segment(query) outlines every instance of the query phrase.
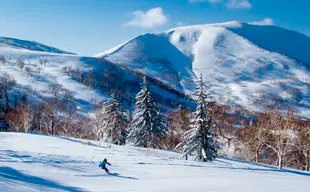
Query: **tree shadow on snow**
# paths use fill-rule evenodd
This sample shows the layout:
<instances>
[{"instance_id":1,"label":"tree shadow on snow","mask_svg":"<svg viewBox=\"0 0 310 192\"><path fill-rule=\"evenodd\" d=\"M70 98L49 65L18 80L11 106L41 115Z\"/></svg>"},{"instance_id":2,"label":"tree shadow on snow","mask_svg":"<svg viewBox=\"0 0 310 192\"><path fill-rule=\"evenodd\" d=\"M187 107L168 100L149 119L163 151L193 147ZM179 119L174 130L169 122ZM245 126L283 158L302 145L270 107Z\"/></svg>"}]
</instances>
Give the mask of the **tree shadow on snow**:
<instances>
[{"instance_id":1,"label":"tree shadow on snow","mask_svg":"<svg viewBox=\"0 0 310 192\"><path fill-rule=\"evenodd\" d=\"M86 145L96 147L103 147L98 145L97 145L86 140L80 140L72 138L65 137L59 136L57 136L57 138L66 140L77 143L84 145Z\"/></svg>"},{"instance_id":2,"label":"tree shadow on snow","mask_svg":"<svg viewBox=\"0 0 310 192\"><path fill-rule=\"evenodd\" d=\"M252 162L248 162L244 160L237 159L221 158L224 159L241 163L249 164L262 167L264 168L243 168L233 167L229 167L227 168L234 169L246 170L261 171L273 172L290 173L305 176L310 176L310 172L300 171L301 170L285 169L286 168L279 170L276 166L272 165L265 164L261 163ZM220 160L215 160L218 161ZM223 162L226 163L228 162Z\"/></svg>"},{"instance_id":3,"label":"tree shadow on snow","mask_svg":"<svg viewBox=\"0 0 310 192\"><path fill-rule=\"evenodd\" d=\"M234 165L233 163L223 161L219 159L217 159L213 162L215 163L214 166L210 166L210 163L205 165L191 164L169 164L167 165L178 166L194 167L199 168L208 168L217 169L215 168L224 169L238 170L249 171L255 171L266 172L285 173L289 173L298 175L303 176L310 176L310 172L301 171L297 170L289 169L278 169L276 166L263 164L261 163L249 162L242 160L235 159L221 158L223 159L237 162L247 164L258 166L259 167L238 167L238 165ZM225 164L223 165L225 166L216 165L217 162ZM145 164L143 163L138 163L141 164Z\"/></svg>"},{"instance_id":4,"label":"tree shadow on snow","mask_svg":"<svg viewBox=\"0 0 310 192\"><path fill-rule=\"evenodd\" d=\"M247 164L258 166L272 169L277 169L277 166L273 165L263 164L264 163L250 162L245 160L237 159L233 159L222 157L221 158L221 159L228 160L232 162L235 162ZM233 165L233 163L223 161L216 159L216 161L221 162L225 164L228 164Z\"/></svg>"},{"instance_id":5,"label":"tree shadow on snow","mask_svg":"<svg viewBox=\"0 0 310 192\"><path fill-rule=\"evenodd\" d=\"M249 168L235 167L217 167L215 168L225 169L240 170L249 171L253 171L268 172L285 173L290 173L303 176L310 176L310 173L300 171L296 170L297 171L293 170L283 169L282 170L278 169L273 169L257 168L253 168L247 167Z\"/></svg>"},{"instance_id":6,"label":"tree shadow on snow","mask_svg":"<svg viewBox=\"0 0 310 192\"><path fill-rule=\"evenodd\" d=\"M57 190L61 190L75 192L82 192L86 191L81 189L80 188L67 186L49 180L34 176L26 174L23 173L15 169L8 167L0 167L0 180L7 180L11 182L15 182L14 181L18 182L22 182L26 184L32 184L35 186L45 187L48 188Z\"/></svg>"}]
</instances>

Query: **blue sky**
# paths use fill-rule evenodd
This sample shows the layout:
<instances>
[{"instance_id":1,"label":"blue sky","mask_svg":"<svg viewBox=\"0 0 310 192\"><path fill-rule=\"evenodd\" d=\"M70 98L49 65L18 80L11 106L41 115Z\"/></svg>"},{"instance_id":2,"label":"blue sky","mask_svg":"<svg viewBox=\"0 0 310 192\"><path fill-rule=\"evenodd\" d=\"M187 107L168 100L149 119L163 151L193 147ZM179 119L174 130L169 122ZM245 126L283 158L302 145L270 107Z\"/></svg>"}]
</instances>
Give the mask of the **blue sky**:
<instances>
[{"instance_id":1,"label":"blue sky","mask_svg":"<svg viewBox=\"0 0 310 192\"><path fill-rule=\"evenodd\" d=\"M236 20L247 22L253 22L280 26L289 29L295 30L310 36L310 18L309 13L310 1L306 0L0 0L0 36L12 37L29 40L33 40L71 52L73 52L83 55L93 55L115 46L133 37L143 33L162 31L181 25L188 25L221 22Z\"/></svg>"}]
</instances>

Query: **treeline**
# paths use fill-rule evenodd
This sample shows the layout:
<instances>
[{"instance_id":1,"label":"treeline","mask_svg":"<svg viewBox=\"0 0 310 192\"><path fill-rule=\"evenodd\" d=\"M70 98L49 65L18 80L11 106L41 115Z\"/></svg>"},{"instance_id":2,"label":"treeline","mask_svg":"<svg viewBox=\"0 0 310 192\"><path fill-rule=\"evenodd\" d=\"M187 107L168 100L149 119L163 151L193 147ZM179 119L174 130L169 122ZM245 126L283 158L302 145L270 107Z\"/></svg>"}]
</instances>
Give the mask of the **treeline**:
<instances>
[{"instance_id":1,"label":"treeline","mask_svg":"<svg viewBox=\"0 0 310 192\"><path fill-rule=\"evenodd\" d=\"M292 167L309 171L310 139L310 121L303 121L298 119L293 112L288 110L285 114L279 112L279 110L273 109L259 115L257 119L253 125L237 130L235 136L236 138L235 142L237 147L236 149L241 156L247 160L266 163L276 165L281 169L283 167Z\"/></svg>"},{"instance_id":2,"label":"treeline","mask_svg":"<svg viewBox=\"0 0 310 192\"><path fill-rule=\"evenodd\" d=\"M3 75L0 80L0 131L32 132L96 140L119 145L130 145L141 147L167 149L182 152L184 158L192 158L199 161L210 161L219 156L231 156L249 161L265 163L281 167L291 167L309 171L310 145L310 121L301 120L291 111L284 112L274 109L252 116L246 116L247 111L242 109L237 113L229 113L229 108L225 106L220 106L213 102L211 96L207 93L201 76L197 84L197 89L195 96L197 107L194 112L182 105L175 110L163 113L157 101L150 89L146 77L142 83L139 92L133 100L134 106L133 110L126 111L120 95L112 92L109 99L98 107L92 115L85 116L80 114L74 101L73 94L56 84L51 84L48 91L54 96L47 101L41 102L37 105L31 103L26 94L10 99L13 104L9 105L8 92L15 83L12 79ZM42 60L42 66L47 64Z\"/></svg>"}]
</instances>

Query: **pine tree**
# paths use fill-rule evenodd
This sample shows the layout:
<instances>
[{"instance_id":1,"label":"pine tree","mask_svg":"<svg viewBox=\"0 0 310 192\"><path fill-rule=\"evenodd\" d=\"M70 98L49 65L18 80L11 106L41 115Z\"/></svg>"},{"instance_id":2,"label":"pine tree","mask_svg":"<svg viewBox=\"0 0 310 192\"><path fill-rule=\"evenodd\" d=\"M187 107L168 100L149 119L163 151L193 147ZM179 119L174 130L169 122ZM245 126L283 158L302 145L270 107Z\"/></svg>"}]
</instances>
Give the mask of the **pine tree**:
<instances>
[{"instance_id":1,"label":"pine tree","mask_svg":"<svg viewBox=\"0 0 310 192\"><path fill-rule=\"evenodd\" d=\"M197 103L198 105L191 120L190 130L186 131L184 134L184 143L182 143L183 147L183 156L186 157L189 155L195 155L195 160L200 161L212 161L217 155L217 147L214 138L214 134L212 130L215 125L215 121L210 115L210 106L211 102L209 101L210 95L205 92L205 86L202 80L202 75L198 82L198 86L195 95L197 98Z\"/></svg>"},{"instance_id":2,"label":"pine tree","mask_svg":"<svg viewBox=\"0 0 310 192\"><path fill-rule=\"evenodd\" d=\"M126 132L128 122L125 113L125 111L122 105L116 98L114 94L112 94L110 98L103 104L102 114L101 117L103 118L102 121L101 131L102 135L102 139L107 142L120 145L124 145L126 141L127 134L127 130Z\"/></svg>"},{"instance_id":3,"label":"pine tree","mask_svg":"<svg viewBox=\"0 0 310 192\"><path fill-rule=\"evenodd\" d=\"M147 148L150 147L154 148L162 146L161 140L166 134L167 128L162 115L159 111L158 107L154 101L150 92L148 84L144 76L143 82L141 85L141 91L137 94L136 98L136 102L134 107L134 111L131 124L129 130L129 140L134 146Z\"/></svg>"}]
</instances>

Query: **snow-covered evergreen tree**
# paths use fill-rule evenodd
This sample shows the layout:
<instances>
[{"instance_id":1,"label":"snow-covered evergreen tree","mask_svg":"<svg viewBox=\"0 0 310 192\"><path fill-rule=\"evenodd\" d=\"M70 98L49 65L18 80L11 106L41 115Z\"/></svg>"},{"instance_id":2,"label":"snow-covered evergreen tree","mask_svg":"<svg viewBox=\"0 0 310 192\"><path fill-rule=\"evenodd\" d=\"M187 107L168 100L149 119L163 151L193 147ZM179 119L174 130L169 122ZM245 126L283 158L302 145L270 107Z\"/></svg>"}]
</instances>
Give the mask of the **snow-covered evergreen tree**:
<instances>
[{"instance_id":1,"label":"snow-covered evergreen tree","mask_svg":"<svg viewBox=\"0 0 310 192\"><path fill-rule=\"evenodd\" d=\"M101 113L100 118L102 118L100 127L98 131L100 131L102 140L107 142L120 145L124 145L126 141L127 133L126 129L128 124L127 118L125 114L125 111L122 105L116 98L114 94L112 94L110 98L103 104L103 107L100 113Z\"/></svg>"},{"instance_id":2,"label":"snow-covered evergreen tree","mask_svg":"<svg viewBox=\"0 0 310 192\"><path fill-rule=\"evenodd\" d=\"M198 105L195 111L191 120L190 130L186 131L184 134L183 153L183 156L186 157L189 155L195 155L195 160L200 161L212 161L217 155L217 147L214 138L215 136L212 130L214 129L215 123L214 119L210 115L210 95L206 93L204 84L201 76L198 82L198 86L195 95L197 98L197 103Z\"/></svg>"},{"instance_id":3,"label":"snow-covered evergreen tree","mask_svg":"<svg viewBox=\"0 0 310 192\"><path fill-rule=\"evenodd\" d=\"M134 111L129 131L129 142L133 144L134 146L147 148L150 147L154 148L159 147L163 144L161 140L166 134L167 128L164 119L152 97L149 88L146 78L144 76L141 86L141 91L137 94L136 98L136 102L134 107Z\"/></svg>"}]
</instances>

